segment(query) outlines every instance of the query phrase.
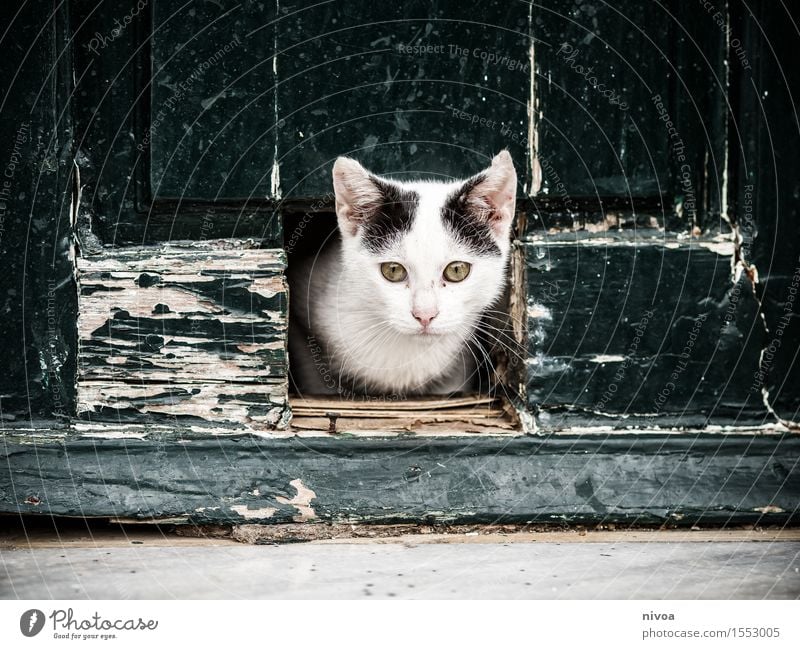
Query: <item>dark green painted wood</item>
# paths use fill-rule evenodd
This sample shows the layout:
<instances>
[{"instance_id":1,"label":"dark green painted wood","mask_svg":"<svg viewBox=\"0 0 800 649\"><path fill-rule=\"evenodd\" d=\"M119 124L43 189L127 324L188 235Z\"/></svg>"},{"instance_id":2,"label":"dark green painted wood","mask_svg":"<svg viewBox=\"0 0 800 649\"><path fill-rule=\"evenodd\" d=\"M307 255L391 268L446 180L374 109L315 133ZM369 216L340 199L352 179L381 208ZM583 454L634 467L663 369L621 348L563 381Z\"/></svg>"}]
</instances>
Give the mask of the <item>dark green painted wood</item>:
<instances>
[{"instance_id":1,"label":"dark green painted wood","mask_svg":"<svg viewBox=\"0 0 800 649\"><path fill-rule=\"evenodd\" d=\"M800 81L794 68L786 65L799 39L790 26L796 22L784 7L764 2L731 4L732 18L728 31L728 4L721 2L710 10L685 3L625 6L621 13L648 11L639 24L649 36L668 37L661 65L675 65L663 75L664 119L671 118L686 149L685 170L674 145L666 157L653 157L672 183L670 202L647 204L642 197L634 211L623 200L597 199L594 219L590 200L572 199L570 175L548 162L545 151L550 125L540 125L544 183L550 185L546 199L537 198L521 229L540 240L582 238L583 256L574 251L550 269L550 253L534 264L537 272L529 276L529 300L554 302L554 321L530 322L529 405L541 409L539 424L556 428L579 424L643 425L660 418L678 426L773 421L800 422L800 379L798 360L800 333L796 293L800 290L800 244L798 226L799 171L796 152L800 131L796 108ZM674 241L684 252L662 250L671 261L634 266L633 251L618 250L606 260L605 239L641 238L648 223L672 230L693 230L735 239L736 284L729 279L728 260L719 265L714 254ZM553 29L566 23L564 34L599 21L601 37L606 19L621 20L618 4L599 9L591 3L565 3L573 8L550 14ZM627 363L626 341L636 338L630 327L648 307L648 298L661 301L659 322L646 328L657 335ZM689 364L679 372L680 384L661 393L675 369L693 317L709 313ZM640 129L651 138L667 132L651 101ZM636 63L638 73L653 74L657 58L643 65L636 50L628 47L622 59ZM581 50L581 57L595 51L605 71L610 60L594 35ZM539 95L546 119L548 102L565 100L548 84ZM695 195L696 215L692 218L685 204L667 219L673 199L676 207L686 202L689 190ZM547 47L539 62L565 64ZM578 56L560 74L574 77ZM618 357L610 362L595 363L600 354ZM621 29L611 38L630 39L630 34ZM588 158L608 167L599 154ZM721 213L727 199L732 202L727 215ZM683 186L683 170L688 172L690 182ZM734 236L728 218L739 227ZM585 230L571 236L569 229Z\"/></svg>"},{"instance_id":2,"label":"dark green painted wood","mask_svg":"<svg viewBox=\"0 0 800 649\"><path fill-rule=\"evenodd\" d=\"M337 155L350 152L378 170L401 174L425 172L455 176L474 174L499 149L508 146L518 164L522 187L530 186L528 116L531 82L529 8L525 3L474 3L474 7L452 2L404 4L387 7L329 1L308 6L246 5L230 2L174 7L162 2L146 8L107 46L102 38L98 60L96 40L115 17L105 4L94 12L95 3L83 0L79 19L74 21L82 54L76 59L79 69L95 66L92 74L115 79L111 92L90 87L83 103L87 166L92 167L124 135L128 141L116 144L117 164L125 167L96 180L96 192L124 209L121 217L96 217L126 243L140 234L152 240L169 236L169 216L182 237L198 235L179 208L210 201L240 200L251 208L268 198L318 198L330 192L330 164ZM134 219L131 208L150 217L146 227ZM101 135L104 120L118 128ZM131 177L132 183L115 182L114 177ZM274 235L278 224L271 224L267 234Z\"/></svg>"},{"instance_id":3,"label":"dark green painted wood","mask_svg":"<svg viewBox=\"0 0 800 649\"><path fill-rule=\"evenodd\" d=\"M670 58L674 66L669 75L671 86L671 109L682 140L686 145L686 161L682 162L677 155L678 151L674 146L669 160L672 177L670 192L672 203L668 223L674 228L691 224L706 233L729 232L730 226L721 210L729 199L730 187L726 187L726 165L731 166L727 154L728 142L732 135L733 106L729 100L731 59L724 29L729 17L728 0L715 0L712 12L699 3L674 1L662 3L672 16L666 19L671 28ZM691 199L695 202L694 218L691 217ZM689 172L691 183L685 181L684 172Z\"/></svg>"},{"instance_id":4,"label":"dark green painted wood","mask_svg":"<svg viewBox=\"0 0 800 649\"><path fill-rule=\"evenodd\" d=\"M76 290L73 274L71 203L73 186L72 129L68 100L71 85L66 8L52 3L3 3L0 9L3 27L0 108L0 293L0 369L0 421L9 422L45 417L56 417L55 427L73 412L74 400Z\"/></svg>"},{"instance_id":5,"label":"dark green painted wood","mask_svg":"<svg viewBox=\"0 0 800 649\"><path fill-rule=\"evenodd\" d=\"M755 289L763 307L766 334L761 365L751 378L755 392L765 391L764 397L781 417L787 420L800 421L800 160L798 153L800 142L800 70L795 63L800 42L796 27L800 22L800 7L796 3L738 2L732 4L734 10L733 37L740 41L733 49L731 65L737 90L733 97L738 107L736 136L731 138L732 171L737 184L733 214L743 241L741 258L756 269L759 282ZM748 67L741 61L740 56L752 64Z\"/></svg>"},{"instance_id":6,"label":"dark green painted wood","mask_svg":"<svg viewBox=\"0 0 800 649\"><path fill-rule=\"evenodd\" d=\"M632 211L641 213L644 198L656 203L645 214L673 230L688 230L694 225L720 227L718 223L724 159L725 102L724 34L706 26L707 15L697 19L698 8L694 4L671 1L655 3L630 0L615 3L560 0L533 5L533 34L535 41L537 150L543 166L544 198L556 200L552 206L546 201L536 203L539 209L577 214L591 210L594 196L594 221L604 222L609 197L616 197L630 221ZM655 199L664 195L663 206Z\"/></svg>"},{"instance_id":7,"label":"dark green painted wood","mask_svg":"<svg viewBox=\"0 0 800 649\"><path fill-rule=\"evenodd\" d=\"M93 0L74 0L71 4L72 49L75 83L74 103L76 159L80 172L81 198L78 227L81 250L84 254L97 250L103 243L116 245L130 241L141 241L145 228L142 212L147 209L146 158L137 151L145 127L147 90L145 65L148 53L144 37L146 26L146 9L133 15L130 9L136 9L136 2L115 4ZM118 28L129 16L133 20L123 28Z\"/></svg>"},{"instance_id":8,"label":"dark green painted wood","mask_svg":"<svg viewBox=\"0 0 800 649\"><path fill-rule=\"evenodd\" d=\"M570 195L654 195L669 185L669 174L665 164L668 151L666 138L659 127L643 128L645 122L656 123L650 97L656 93L669 98L667 72L668 40L671 34L664 16L653 4L630 1L612 4L562 0L542 4L534 10L533 33L536 40L537 81L536 95L542 116L538 121L539 137L538 150L542 161L554 164ZM553 185L544 174L545 186L553 190Z\"/></svg>"},{"instance_id":9,"label":"dark green painted wood","mask_svg":"<svg viewBox=\"0 0 800 649\"><path fill-rule=\"evenodd\" d=\"M527 401L543 429L577 425L769 423L763 398L785 419L798 419L797 304L790 291L798 263L796 111L798 71L790 69L798 15L773 2L733 2L733 22L754 70L731 58L735 126L725 116L720 42L725 34L706 11L683 3L550 3L546 6L504 3L291 6L267 5L233 9L249 19L213 19L234 3L200 3L166 23L157 10L154 42L152 2L134 16L136 4L73 0L49 15L27 2L6 36L8 88L0 113L0 170L20 152L13 193L4 203L2 237L4 318L0 322L6 345L0 389L3 420L71 414L74 395L76 291L70 245L71 160L80 171L79 240L84 267L108 263L96 276L88 272L81 300L97 305L108 283L159 278L173 267L141 269L135 278L113 276L135 249L117 255L102 247L172 239L253 236L269 247L280 245L281 227L273 212L280 197L305 199L329 210L329 163L347 151L382 172L472 173L504 144L525 160L530 76L525 70L533 29L538 72L535 112L542 112L539 152L565 185L543 170L549 193L533 205L544 213L523 235L528 294L527 314L530 318ZM789 522L797 521L799 438L774 436L642 435L408 439L267 438L223 435L247 418L265 417L263 385L278 386L286 370L272 350L255 359L222 352L188 387L175 380L192 370L192 359L159 375L163 343L179 347L184 333L198 352L244 342L241 325L225 332L213 321L247 314L246 293L265 277L254 271L198 287L217 260L203 259L190 279L165 282L217 310L217 316L186 332L191 309L159 301L144 315L109 308L99 327L85 329L79 390L108 385L91 417L164 414L161 429L121 429L119 439L53 435L54 424L3 436L0 454L0 510L25 513L178 518L199 522L281 522L311 518L381 522L408 520L492 521ZM719 149L727 131L735 164L727 171L744 246L735 255L759 269L755 302L747 276L731 280L731 257L682 238L641 242L614 229L666 225L668 230L725 231ZM598 98L559 48L566 41L635 98L626 113ZM677 154L651 97L661 93L687 147L698 215L692 217L676 178ZM222 55L175 103L176 74L210 58L253 20L274 35ZM208 418L208 399L197 399L229 362L258 376L221 385ZM255 327L266 340L274 339L286 306L278 299L278 316ZM700 314L706 314L685 368L680 355ZM582 244L567 240L577 212L588 234ZM650 408L679 366L681 373L657 413ZM634 351L635 324L650 307L654 314ZM220 120L260 96L226 132ZM269 81L277 84L272 111L259 123L256 109L269 110ZM481 53L508 56L514 67L481 59ZM281 137L260 149L277 117ZM152 87L153 54L166 65ZM465 61L450 56L450 44L468 48ZM278 49L277 68L268 65L271 37ZM768 357L770 342L781 335L780 354ZM184 416L205 427L183 432ZM163 391L142 396L137 387L154 385ZM557 229L541 242L542 223ZM399 44L433 48L400 52ZM216 38L198 38L206 24ZM0 9L10 22L17 6ZM684 205L669 219L675 197ZM688 34L665 11L674 10ZM597 408L612 383L617 390Z\"/></svg>"},{"instance_id":10,"label":"dark green painted wood","mask_svg":"<svg viewBox=\"0 0 800 649\"><path fill-rule=\"evenodd\" d=\"M538 143L547 191L536 208L565 217L583 212L590 221L602 221L611 200L622 201L622 212L684 230L694 224L718 231L725 127L723 33L688 20L686 6L674 1L655 11L648 5L561 2L532 8L525 3L406 3L390 7L346 4L332 0L312 5L241 5L231 2L145 7L122 32L111 40L115 16L109 5L88 0L75 0L76 66L79 73L78 119L87 184L84 202L93 209L101 240L128 243L168 239L258 235L274 246L281 227L269 209L278 198L316 200L330 192L330 163L343 152L358 156L377 170L410 175L422 172L462 177L481 167L496 150L508 145L518 164L522 189L531 187L529 159L532 42L537 72L534 113L540 115ZM651 97L662 95L665 109L687 143L694 211L680 182L681 165ZM592 86L607 78L606 89L614 95L611 102ZM200 218L210 200L218 204L208 218ZM670 220L675 200L681 203L680 218ZM106 87L97 78L114 80Z\"/></svg>"},{"instance_id":11,"label":"dark green painted wood","mask_svg":"<svg viewBox=\"0 0 800 649\"><path fill-rule=\"evenodd\" d=\"M190 46L178 61L195 63L181 75L157 74L158 89L154 92L150 77L158 62L152 60L151 47L170 47L176 44L157 39L153 45L152 1L139 10L137 0L119 4L90 0L71 0L72 53L76 85L74 102L76 149L82 187L78 229L83 254L97 252L103 245L124 246L175 239L208 239L230 237L262 237L266 246L281 245L280 219L275 218L272 204L257 193L248 201L229 202L217 192L221 180L214 165L221 156L218 150L211 151L208 176L200 176L208 191L203 194L204 201L193 200L194 191L177 193L179 200L155 200L150 181L151 147L156 146L156 171L165 167L162 154L172 154L180 139L171 140L171 134L182 132L199 93L203 94L235 72L236 59L225 52L214 67L195 69L231 41L217 42L199 40L198 51ZM180 181L189 188L179 165L187 159L182 145L175 160L173 186ZM203 7L214 7L213 3L203 3L174 19L188 25L189 11L203 12ZM196 132L207 143L209 125L201 123ZM236 146L228 142L230 150L245 149L241 137ZM191 142L200 155L199 139ZM264 122L274 113L265 111ZM160 103L151 105L151 95ZM212 50L205 59L205 47Z\"/></svg>"},{"instance_id":12,"label":"dark green painted wood","mask_svg":"<svg viewBox=\"0 0 800 649\"><path fill-rule=\"evenodd\" d=\"M377 172L408 178L425 172L446 178L469 176L487 165L492 155L507 146L517 163L521 184L530 187L527 140L531 77L528 3L497 0L458 2L441 0L433 3L416 0L402 3L353 3L334 1L282 7L277 34L279 87L277 111L283 125L278 143L282 196L304 198L330 193L330 169L337 155L349 154Z\"/></svg>"},{"instance_id":13,"label":"dark green painted wood","mask_svg":"<svg viewBox=\"0 0 800 649\"><path fill-rule=\"evenodd\" d=\"M751 284L745 273L734 283L731 276L732 244L694 242L664 241L663 234L653 239L620 236L602 241L590 236L570 241L550 239L523 244L527 270L528 344L529 350L527 396L529 407L538 412L537 422L546 429L560 429L575 425L611 425L619 428L634 425L703 426L710 424L755 424L775 421L765 409L760 393L750 390L765 338Z\"/></svg>"},{"instance_id":14,"label":"dark green painted wood","mask_svg":"<svg viewBox=\"0 0 800 649\"><path fill-rule=\"evenodd\" d=\"M95 421L181 421L209 422L241 428L268 429L286 427L290 413L288 403L286 258L282 249L257 249L246 241L185 242L115 250L79 260L80 313L79 328L78 416Z\"/></svg>"},{"instance_id":15,"label":"dark green painted wood","mask_svg":"<svg viewBox=\"0 0 800 649\"><path fill-rule=\"evenodd\" d=\"M63 439L5 436L0 449L0 510L7 512L145 518L175 517L198 523L287 522L294 520L377 522L419 521L482 522L504 521L669 523L676 525L797 522L800 486L795 473L800 456L800 437L715 435L570 436L463 439L266 439L247 436L198 438L175 435L145 439Z\"/></svg>"},{"instance_id":16,"label":"dark green painted wood","mask_svg":"<svg viewBox=\"0 0 800 649\"><path fill-rule=\"evenodd\" d=\"M152 71L153 76L150 130L150 168L153 194L157 197L232 198L266 198L275 196L277 188L272 185L277 137L275 86L277 80L274 61L277 3L243 3L228 0L218 3L187 3L182 6L156 1L153 6Z\"/></svg>"}]
</instances>

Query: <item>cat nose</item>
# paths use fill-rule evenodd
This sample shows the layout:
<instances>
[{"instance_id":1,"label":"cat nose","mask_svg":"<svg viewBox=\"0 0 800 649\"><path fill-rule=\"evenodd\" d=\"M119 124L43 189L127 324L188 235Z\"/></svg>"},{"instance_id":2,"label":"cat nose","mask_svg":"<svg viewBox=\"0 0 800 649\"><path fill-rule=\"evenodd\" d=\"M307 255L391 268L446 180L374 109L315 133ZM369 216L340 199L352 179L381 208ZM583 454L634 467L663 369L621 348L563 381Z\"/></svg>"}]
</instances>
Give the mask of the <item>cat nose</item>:
<instances>
[{"instance_id":1,"label":"cat nose","mask_svg":"<svg viewBox=\"0 0 800 649\"><path fill-rule=\"evenodd\" d=\"M424 327L427 327L430 323L439 313L437 309L413 309L412 312L413 317Z\"/></svg>"}]
</instances>

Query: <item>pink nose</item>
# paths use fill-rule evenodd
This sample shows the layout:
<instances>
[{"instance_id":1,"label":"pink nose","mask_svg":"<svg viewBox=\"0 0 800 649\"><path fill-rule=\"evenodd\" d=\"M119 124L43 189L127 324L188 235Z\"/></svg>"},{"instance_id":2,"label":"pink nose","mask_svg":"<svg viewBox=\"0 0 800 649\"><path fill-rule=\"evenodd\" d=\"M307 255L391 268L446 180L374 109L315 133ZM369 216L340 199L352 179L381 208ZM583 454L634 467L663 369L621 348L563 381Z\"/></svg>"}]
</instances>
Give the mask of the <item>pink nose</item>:
<instances>
[{"instance_id":1,"label":"pink nose","mask_svg":"<svg viewBox=\"0 0 800 649\"><path fill-rule=\"evenodd\" d=\"M438 315L438 310L432 309L416 309L412 310L413 317L425 328L429 325L432 320Z\"/></svg>"}]
</instances>

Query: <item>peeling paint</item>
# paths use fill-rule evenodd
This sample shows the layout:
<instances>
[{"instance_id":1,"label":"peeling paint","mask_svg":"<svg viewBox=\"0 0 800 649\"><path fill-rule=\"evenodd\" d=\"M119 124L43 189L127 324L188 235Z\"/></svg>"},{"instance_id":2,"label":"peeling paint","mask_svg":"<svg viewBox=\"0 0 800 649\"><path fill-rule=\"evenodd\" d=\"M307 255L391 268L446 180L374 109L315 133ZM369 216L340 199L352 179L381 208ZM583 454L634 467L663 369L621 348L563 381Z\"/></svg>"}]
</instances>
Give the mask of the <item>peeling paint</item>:
<instances>
[{"instance_id":1,"label":"peeling paint","mask_svg":"<svg viewBox=\"0 0 800 649\"><path fill-rule=\"evenodd\" d=\"M106 439L135 439L142 440L147 439L149 433L145 432L123 431L119 430L115 431L105 430L100 431L87 431L83 433L83 436L87 438Z\"/></svg>"},{"instance_id":2,"label":"peeling paint","mask_svg":"<svg viewBox=\"0 0 800 649\"><path fill-rule=\"evenodd\" d=\"M733 241L698 241L695 243L699 246L722 256L735 256L735 245Z\"/></svg>"},{"instance_id":3,"label":"peeling paint","mask_svg":"<svg viewBox=\"0 0 800 649\"><path fill-rule=\"evenodd\" d=\"M566 436L498 438L482 437L473 441L467 454L461 439L400 439L385 443L350 438L304 441L241 439L183 438L175 432L146 441L109 440L101 448L91 441L53 436L44 441L25 434L6 434L0 452L3 464L13 457L14 473L0 472L0 510L10 512L28 511L63 516L106 516L151 519L187 518L189 523L217 522L223 524L287 522L294 513L316 516L327 523L347 521L393 523L408 521L496 519L498 503L503 503L503 516L521 522L557 517L570 521L629 522L660 522L679 506L686 519L732 523L770 519L778 525L792 519L800 485L786 477L800 455L800 437L739 435L724 440L714 435L586 435L574 430ZM592 475L593 491L609 511L601 513L576 501L573 485L583 484ZM421 483L399 479L411 465L432 476ZM22 505L25 496L46 494L41 505ZM761 513L753 509L766 506L783 507L784 513ZM253 488L253 476L257 476L261 498L248 495ZM69 456L71 471L65 471L57 459ZM273 497L298 492L279 504ZM626 493L624 504L607 495ZM265 471L265 458L280 470ZM315 491L325 494L324 504L316 501ZM287 485L286 475L303 476ZM147 467L146 480L137 467ZM353 480L363 481L363 487L354 487ZM629 489L636 480L641 488Z\"/></svg>"},{"instance_id":4,"label":"peeling paint","mask_svg":"<svg viewBox=\"0 0 800 649\"><path fill-rule=\"evenodd\" d=\"M77 395L78 414L96 420L120 415L150 421L178 416L263 429L287 427L287 289L284 274L286 262L284 250L254 248L250 241L181 242L111 251L79 260L79 365Z\"/></svg>"},{"instance_id":5,"label":"peeling paint","mask_svg":"<svg viewBox=\"0 0 800 649\"><path fill-rule=\"evenodd\" d=\"M775 411L770 401L770 395L768 389L763 385L761 389L762 401L768 412L772 415L783 429L789 431L796 431L800 430L800 426L794 422L783 418ZM763 356L765 351L763 348L760 353L759 362L759 367L763 362Z\"/></svg>"},{"instance_id":6,"label":"peeling paint","mask_svg":"<svg viewBox=\"0 0 800 649\"><path fill-rule=\"evenodd\" d=\"M271 177L271 192L276 198L280 199L281 195L280 178L280 170L277 155L276 159L272 166Z\"/></svg>"},{"instance_id":7,"label":"peeling paint","mask_svg":"<svg viewBox=\"0 0 800 649\"><path fill-rule=\"evenodd\" d=\"M250 509L245 505L236 505L229 508L247 520L258 519L269 519L279 510L270 507Z\"/></svg>"},{"instance_id":8,"label":"peeling paint","mask_svg":"<svg viewBox=\"0 0 800 649\"><path fill-rule=\"evenodd\" d=\"M600 363L624 362L626 358L622 355L597 355L586 358L591 362Z\"/></svg>"},{"instance_id":9,"label":"peeling paint","mask_svg":"<svg viewBox=\"0 0 800 649\"><path fill-rule=\"evenodd\" d=\"M310 504L311 500L317 497L314 491L306 487L300 479L293 479L289 484L295 488L297 493L291 500L281 496L275 497L279 503L293 506L299 513L293 517L295 522L301 522L315 520L317 516Z\"/></svg>"},{"instance_id":10,"label":"peeling paint","mask_svg":"<svg viewBox=\"0 0 800 649\"><path fill-rule=\"evenodd\" d=\"M526 312L528 317L534 319L543 319L552 320L552 311L541 303L536 302L532 302L528 304Z\"/></svg>"},{"instance_id":11,"label":"peeling paint","mask_svg":"<svg viewBox=\"0 0 800 649\"><path fill-rule=\"evenodd\" d=\"M530 41L528 56L530 66L528 112L528 156L531 166L530 172L531 180L531 188L525 188L528 195L535 195L540 191L542 177L541 168L538 159L538 130L536 116L536 108L538 104L538 98L536 94L536 62L534 40L533 37ZM528 21L530 27L533 22L533 11L531 6L528 13Z\"/></svg>"}]
</instances>

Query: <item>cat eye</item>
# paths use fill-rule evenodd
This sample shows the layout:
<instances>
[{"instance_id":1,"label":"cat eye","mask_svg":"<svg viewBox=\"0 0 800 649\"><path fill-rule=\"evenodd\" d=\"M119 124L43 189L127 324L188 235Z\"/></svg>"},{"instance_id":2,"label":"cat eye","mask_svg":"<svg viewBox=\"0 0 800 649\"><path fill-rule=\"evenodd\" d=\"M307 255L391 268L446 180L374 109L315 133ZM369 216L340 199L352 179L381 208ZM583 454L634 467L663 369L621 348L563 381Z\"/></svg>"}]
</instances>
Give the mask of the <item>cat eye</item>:
<instances>
[{"instance_id":1,"label":"cat eye","mask_svg":"<svg viewBox=\"0 0 800 649\"><path fill-rule=\"evenodd\" d=\"M469 275L471 267L471 263L460 261L455 261L447 265L444 270L443 275L446 280L450 282L461 282Z\"/></svg>"},{"instance_id":2,"label":"cat eye","mask_svg":"<svg viewBox=\"0 0 800 649\"><path fill-rule=\"evenodd\" d=\"M381 264L381 272L388 281L395 282L403 281L407 276L407 271L401 264L394 262L385 262Z\"/></svg>"}]
</instances>

